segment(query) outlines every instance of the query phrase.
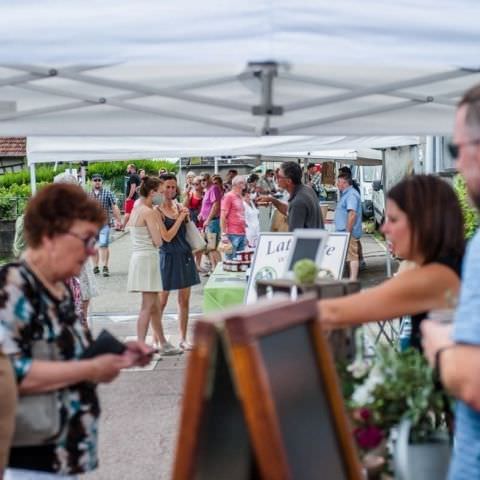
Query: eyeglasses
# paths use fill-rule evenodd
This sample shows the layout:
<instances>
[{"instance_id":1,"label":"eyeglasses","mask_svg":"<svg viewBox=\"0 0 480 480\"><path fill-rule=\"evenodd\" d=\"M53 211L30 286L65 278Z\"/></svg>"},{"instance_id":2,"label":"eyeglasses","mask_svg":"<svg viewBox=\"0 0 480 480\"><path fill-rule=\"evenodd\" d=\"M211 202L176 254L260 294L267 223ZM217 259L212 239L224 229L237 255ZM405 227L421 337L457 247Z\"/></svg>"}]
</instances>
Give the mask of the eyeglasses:
<instances>
[{"instance_id":1,"label":"eyeglasses","mask_svg":"<svg viewBox=\"0 0 480 480\"><path fill-rule=\"evenodd\" d=\"M200 182L207 182L207 180L205 179L201 179Z\"/></svg>"},{"instance_id":2,"label":"eyeglasses","mask_svg":"<svg viewBox=\"0 0 480 480\"><path fill-rule=\"evenodd\" d=\"M102 182L102 180L100 179L93 179L93 182Z\"/></svg>"},{"instance_id":3,"label":"eyeglasses","mask_svg":"<svg viewBox=\"0 0 480 480\"><path fill-rule=\"evenodd\" d=\"M480 145L480 139L476 139L478 140L474 140L467 142L459 144L449 143L448 145L448 149L450 154L453 159L457 159L459 155L460 151L461 148L470 145Z\"/></svg>"},{"instance_id":4,"label":"eyeglasses","mask_svg":"<svg viewBox=\"0 0 480 480\"><path fill-rule=\"evenodd\" d=\"M97 237L92 235L89 236L85 238L73 232L69 231L66 234L74 237L82 241L84 245L85 250L88 252L94 251L96 250L97 242Z\"/></svg>"}]
</instances>

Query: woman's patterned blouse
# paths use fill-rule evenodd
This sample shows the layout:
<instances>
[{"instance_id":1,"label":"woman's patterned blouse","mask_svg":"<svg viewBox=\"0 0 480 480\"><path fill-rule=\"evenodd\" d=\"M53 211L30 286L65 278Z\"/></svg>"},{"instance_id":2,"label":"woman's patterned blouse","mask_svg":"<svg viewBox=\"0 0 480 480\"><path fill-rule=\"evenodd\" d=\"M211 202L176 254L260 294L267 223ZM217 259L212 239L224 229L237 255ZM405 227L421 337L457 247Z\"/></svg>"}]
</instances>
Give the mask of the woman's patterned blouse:
<instances>
[{"instance_id":1,"label":"woman's patterned blouse","mask_svg":"<svg viewBox=\"0 0 480 480\"><path fill-rule=\"evenodd\" d=\"M59 360L66 361L79 359L83 351L91 340L80 324L70 290L61 301L54 298L24 262L18 262L6 265L0 269L0 348L11 357L18 384L22 381L28 373L34 360L32 356L32 347L37 340L51 342ZM53 448L47 449L52 457L48 460L49 471L65 475L86 472L97 467L97 429L100 410L95 385L83 382L58 391L58 410L61 420L62 429L54 441ZM10 465L16 468L36 469L29 462L29 456L33 447L13 447L11 458L25 458L23 465ZM18 455L23 448L28 448L29 455ZM45 450L42 445L39 449Z\"/></svg>"}]
</instances>

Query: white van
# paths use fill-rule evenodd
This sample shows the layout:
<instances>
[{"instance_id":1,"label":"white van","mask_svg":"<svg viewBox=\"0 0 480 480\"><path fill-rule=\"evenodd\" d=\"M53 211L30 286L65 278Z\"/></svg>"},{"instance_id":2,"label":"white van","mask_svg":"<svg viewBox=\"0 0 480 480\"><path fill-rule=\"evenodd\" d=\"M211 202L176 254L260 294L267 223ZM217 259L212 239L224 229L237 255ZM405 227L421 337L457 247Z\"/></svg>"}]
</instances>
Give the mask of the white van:
<instances>
[{"instance_id":1,"label":"white van","mask_svg":"<svg viewBox=\"0 0 480 480\"><path fill-rule=\"evenodd\" d=\"M374 210L373 197L374 193L373 188L373 180L381 179L382 171L382 166L362 166L354 165L352 168L352 176L359 184L362 206L363 217L367 219L374 217Z\"/></svg>"}]
</instances>

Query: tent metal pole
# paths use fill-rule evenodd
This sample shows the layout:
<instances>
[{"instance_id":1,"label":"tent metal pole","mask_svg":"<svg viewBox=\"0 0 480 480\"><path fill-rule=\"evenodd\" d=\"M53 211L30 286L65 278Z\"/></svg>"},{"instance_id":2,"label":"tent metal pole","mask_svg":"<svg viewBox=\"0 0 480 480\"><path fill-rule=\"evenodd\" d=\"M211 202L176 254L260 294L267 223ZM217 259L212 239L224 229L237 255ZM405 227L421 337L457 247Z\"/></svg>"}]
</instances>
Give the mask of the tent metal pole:
<instances>
[{"instance_id":1,"label":"tent metal pole","mask_svg":"<svg viewBox=\"0 0 480 480\"><path fill-rule=\"evenodd\" d=\"M31 192L33 196L36 192L36 171L35 167L36 165L37 164L33 163L31 164L30 165L30 176Z\"/></svg>"},{"instance_id":2,"label":"tent metal pole","mask_svg":"<svg viewBox=\"0 0 480 480\"><path fill-rule=\"evenodd\" d=\"M304 101L294 102L284 107L285 112L306 108L310 108L314 106L320 106L354 99L372 95L387 94L398 89L417 86L465 76L472 75L472 72L467 70L454 70L411 79L363 88L335 95L324 97L314 98ZM428 96L426 102L432 101L434 99Z\"/></svg>"},{"instance_id":3,"label":"tent metal pole","mask_svg":"<svg viewBox=\"0 0 480 480\"><path fill-rule=\"evenodd\" d=\"M189 102L230 109L247 112L251 112L251 106L248 104L231 100L221 99L188 93L184 91L178 91L175 87L161 88L146 85L101 78L87 75L59 71L59 77L97 85L106 86L112 88L116 88L138 92L150 95L155 95L163 97L172 98Z\"/></svg>"},{"instance_id":4,"label":"tent metal pole","mask_svg":"<svg viewBox=\"0 0 480 480\"><path fill-rule=\"evenodd\" d=\"M81 102L73 102L69 104L58 105L50 107L45 107L23 111L19 111L9 114L0 115L0 120L8 120L26 116L35 115L85 107L86 106L106 104L129 110L155 114L157 115L213 125L248 133L255 134L255 127L247 125L213 119L196 115L170 111L126 102L114 97L110 98L96 97L64 91L54 88L32 85L25 85L20 87L45 93L70 98L79 98Z\"/></svg>"},{"instance_id":5,"label":"tent metal pole","mask_svg":"<svg viewBox=\"0 0 480 480\"><path fill-rule=\"evenodd\" d=\"M433 167L434 163L434 137L432 136L427 136L426 141L426 148L424 173L429 174L433 173L434 169Z\"/></svg>"},{"instance_id":6,"label":"tent metal pole","mask_svg":"<svg viewBox=\"0 0 480 480\"><path fill-rule=\"evenodd\" d=\"M404 102L400 102L386 106L374 108L369 108L352 112L348 112L332 116L288 125L288 124L278 128L278 135L293 131L317 126L350 119L366 116L413 107L425 104L423 102L409 101Z\"/></svg>"},{"instance_id":7,"label":"tent metal pole","mask_svg":"<svg viewBox=\"0 0 480 480\"><path fill-rule=\"evenodd\" d=\"M385 154L386 150L382 148L382 165L383 163L382 176L383 191L384 199L384 205L386 205L387 189L386 181L387 177L386 172L386 156ZM387 278L391 278L392 276L391 258L390 251L388 243L386 245L386 259L385 257L386 263L386 272Z\"/></svg>"},{"instance_id":8,"label":"tent metal pole","mask_svg":"<svg viewBox=\"0 0 480 480\"><path fill-rule=\"evenodd\" d=\"M358 84L341 81L332 80L323 78L312 77L301 75L288 73L282 75L282 79L300 83L304 83L313 85L324 86L353 91L358 90ZM402 91L393 91L382 93L386 96L426 102L428 101L428 96L417 94L412 92ZM456 105L456 102L447 95L435 95L433 98L433 102L450 106Z\"/></svg>"},{"instance_id":9,"label":"tent metal pole","mask_svg":"<svg viewBox=\"0 0 480 480\"><path fill-rule=\"evenodd\" d=\"M218 174L218 158L216 155L214 158L214 174Z\"/></svg>"}]
</instances>

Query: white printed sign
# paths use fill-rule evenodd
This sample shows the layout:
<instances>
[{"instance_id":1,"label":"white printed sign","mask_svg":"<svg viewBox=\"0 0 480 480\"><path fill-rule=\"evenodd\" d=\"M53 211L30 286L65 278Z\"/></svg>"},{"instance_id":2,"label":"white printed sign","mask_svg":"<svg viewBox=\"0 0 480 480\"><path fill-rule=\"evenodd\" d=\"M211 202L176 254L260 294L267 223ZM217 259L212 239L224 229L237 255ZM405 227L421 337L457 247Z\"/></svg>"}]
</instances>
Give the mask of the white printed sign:
<instances>
[{"instance_id":1,"label":"white printed sign","mask_svg":"<svg viewBox=\"0 0 480 480\"><path fill-rule=\"evenodd\" d=\"M293 233L261 233L257 245L254 257L252 262L245 299L245 303L250 304L257 300L256 290L255 285L257 280L271 280L282 278L284 273L289 251L293 241ZM336 279L341 279L343 271L348 244L349 234L340 232L330 232L329 236L320 268L329 270Z\"/></svg>"}]
</instances>

